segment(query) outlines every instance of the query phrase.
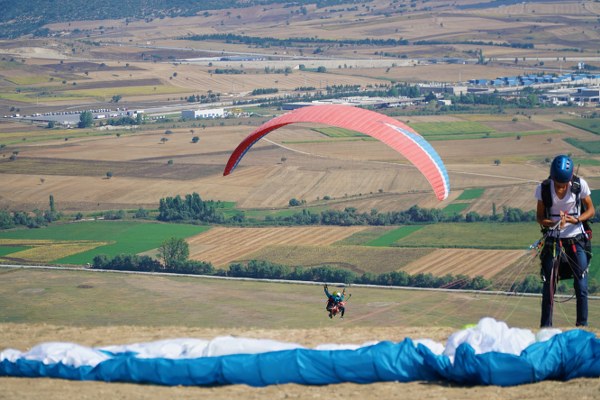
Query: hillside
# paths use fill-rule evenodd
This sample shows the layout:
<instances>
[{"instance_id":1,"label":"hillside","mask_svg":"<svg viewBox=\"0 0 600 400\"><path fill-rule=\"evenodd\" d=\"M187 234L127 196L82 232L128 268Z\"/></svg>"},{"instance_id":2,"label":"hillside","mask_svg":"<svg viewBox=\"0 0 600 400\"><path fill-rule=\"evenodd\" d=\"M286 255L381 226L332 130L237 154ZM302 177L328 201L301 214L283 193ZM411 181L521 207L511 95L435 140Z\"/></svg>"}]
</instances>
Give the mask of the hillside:
<instances>
[{"instance_id":1,"label":"hillside","mask_svg":"<svg viewBox=\"0 0 600 400\"><path fill-rule=\"evenodd\" d=\"M42 26L51 23L90 20L129 19L135 20L139 19L148 21L170 17L181 17L192 16L207 10L216 10L230 8L242 8L260 5L267 5L288 2L283 0L207 0L197 1L175 0L128 0L124 1L118 0L91 1L79 0L67 0L56 3L52 1L36 0L25 2L17 0L2 0L0 4L0 38L13 38L23 35L45 36L50 32ZM341 0L297 0L294 4L316 4L320 7L339 4ZM358 2L353 0L347 0L343 3L353 3Z\"/></svg>"}]
</instances>

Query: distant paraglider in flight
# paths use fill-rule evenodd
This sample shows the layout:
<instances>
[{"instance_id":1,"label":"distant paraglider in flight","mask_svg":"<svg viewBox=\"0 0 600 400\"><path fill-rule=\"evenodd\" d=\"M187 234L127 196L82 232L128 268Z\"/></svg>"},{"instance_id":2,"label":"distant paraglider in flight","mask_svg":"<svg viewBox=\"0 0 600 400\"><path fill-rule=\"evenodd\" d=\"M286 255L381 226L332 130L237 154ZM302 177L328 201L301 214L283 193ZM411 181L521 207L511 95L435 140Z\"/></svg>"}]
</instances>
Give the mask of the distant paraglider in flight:
<instances>
[{"instance_id":1,"label":"distant paraglider in flight","mask_svg":"<svg viewBox=\"0 0 600 400\"><path fill-rule=\"evenodd\" d=\"M450 190L449 178L445 167L440 157L429 143L420 135L411 128L395 119L385 115L372 111L352 106L340 105L316 105L301 108L274 118L260 126L246 137L231 154L224 171L225 176L230 174L236 167L245 154L257 141L270 132L286 125L297 123L319 123L343 128L365 134L379 140L398 152L414 165L425 177L432 187L438 199L443 200L447 198Z\"/></svg>"}]
</instances>

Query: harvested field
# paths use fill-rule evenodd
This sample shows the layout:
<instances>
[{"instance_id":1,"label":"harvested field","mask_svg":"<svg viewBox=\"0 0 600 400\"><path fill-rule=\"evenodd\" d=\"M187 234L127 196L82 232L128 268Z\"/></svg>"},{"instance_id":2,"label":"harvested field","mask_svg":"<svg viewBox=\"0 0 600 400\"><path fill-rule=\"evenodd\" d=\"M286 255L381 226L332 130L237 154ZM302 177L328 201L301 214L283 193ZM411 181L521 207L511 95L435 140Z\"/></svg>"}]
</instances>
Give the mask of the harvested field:
<instances>
[{"instance_id":1,"label":"harvested field","mask_svg":"<svg viewBox=\"0 0 600 400\"><path fill-rule=\"evenodd\" d=\"M430 253L405 266L402 270L410 274L429 273L435 276L443 276L447 274L458 275L466 275L470 277L480 276L489 279L518 261L521 258L529 255L528 251L520 250L487 250L465 249L436 249Z\"/></svg>"},{"instance_id":2,"label":"harvested field","mask_svg":"<svg viewBox=\"0 0 600 400\"><path fill-rule=\"evenodd\" d=\"M49 192L64 204L68 198L72 205L106 203L138 205L156 204L161 197L197 192L204 198L236 201L241 208L285 207L292 197L313 202L326 196L364 206L363 212L377 207L386 210L405 209L407 199L416 200L424 207L443 207L446 203L436 201L425 178L396 153L378 141L322 141L323 135L303 127L282 129L256 144L248 153L231 176L222 177L221 173L230 152L253 128L246 126L207 127L190 134L190 129L174 129L173 134L165 135L164 130L75 139L53 145L32 144L19 147L19 157L15 163L2 163L5 178L15 186L9 191L0 190L4 203L46 204ZM435 147L445 161L450 174L452 188L505 186L522 182L536 182L547 174L547 165L529 162L537 153L540 161L550 154L565 152L565 143L559 140L548 141L539 136L526 136L519 140L508 138L434 142ZM497 191L495 201L509 205L513 199ZM109 196L104 195L106 185L116 188ZM200 143L190 143L193 135L200 136ZM113 171L113 180L104 179L107 171ZM46 174L51 175L42 186L39 182ZM101 186L89 177L105 181ZM399 197L376 198L380 194ZM502 163L495 166L495 159L500 159Z\"/></svg>"},{"instance_id":3,"label":"harvested field","mask_svg":"<svg viewBox=\"0 0 600 400\"><path fill-rule=\"evenodd\" d=\"M92 82L81 82L77 84L76 89L79 90L95 89L118 88L141 86L156 86L163 85L163 83L160 79L154 78L150 78L146 79L125 79L121 80L101 81L96 80ZM58 87L53 89L56 91L66 91L75 90L72 88L66 88L62 89ZM118 89L115 91L118 92Z\"/></svg>"},{"instance_id":4,"label":"harvested field","mask_svg":"<svg viewBox=\"0 0 600 400\"><path fill-rule=\"evenodd\" d=\"M188 239L190 250L190 259L207 261L218 267L223 267L234 261L249 259L251 254L267 246L279 245L314 246L327 246L366 228L364 227L308 227L254 228L237 228L215 227L206 232Z\"/></svg>"},{"instance_id":5,"label":"harvested field","mask_svg":"<svg viewBox=\"0 0 600 400\"><path fill-rule=\"evenodd\" d=\"M534 196L535 187L537 183L530 184L525 184L513 185L505 187L489 188L484 191L483 195L471 202L471 204L464 212L476 212L482 215L490 215L494 204L499 211L504 207L511 207L518 208L525 211L531 210L535 210L536 206L536 200Z\"/></svg>"},{"instance_id":6,"label":"harvested field","mask_svg":"<svg viewBox=\"0 0 600 400\"><path fill-rule=\"evenodd\" d=\"M179 180L191 180L220 174L222 170L220 166L210 165L201 165L178 164L168 165L167 160L141 163L131 162L72 160L65 160L21 157L14 161L0 160L0 173L8 173L28 175L33 175L43 171L44 176L60 175L71 176L105 177L108 171L112 172L113 176Z\"/></svg>"},{"instance_id":7,"label":"harvested field","mask_svg":"<svg viewBox=\"0 0 600 400\"><path fill-rule=\"evenodd\" d=\"M315 266L326 265L348 269L360 274L367 272L378 274L400 270L403 270L405 266L435 250L426 248L393 248L357 246L310 246L293 244L295 245L269 245L258 251L248 255L246 259L266 260L279 264L291 266Z\"/></svg>"}]
</instances>

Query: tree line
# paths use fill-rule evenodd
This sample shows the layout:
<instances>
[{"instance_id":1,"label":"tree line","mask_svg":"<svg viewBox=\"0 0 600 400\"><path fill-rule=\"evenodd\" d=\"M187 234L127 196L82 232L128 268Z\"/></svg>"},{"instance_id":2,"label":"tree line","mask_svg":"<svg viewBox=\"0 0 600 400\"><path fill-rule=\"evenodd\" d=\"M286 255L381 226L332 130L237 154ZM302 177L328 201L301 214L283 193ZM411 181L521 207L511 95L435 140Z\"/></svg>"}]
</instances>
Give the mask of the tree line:
<instances>
[{"instance_id":1,"label":"tree line","mask_svg":"<svg viewBox=\"0 0 600 400\"><path fill-rule=\"evenodd\" d=\"M146 272L164 272L169 273L237 277L263 279L277 279L297 281L328 282L338 282L348 284L370 284L374 285L431 288L490 290L492 282L480 276L472 277L464 275L454 275L450 274L440 277L422 273L411 275L403 271L396 271L377 274L369 272L360 274L350 270L342 269L326 265L315 267L288 266L261 260L252 260L245 263L232 263L228 269L216 269L208 262L178 259L166 265L158 260L148 256L123 254L110 258L105 255L94 256L92 269Z\"/></svg>"},{"instance_id":2,"label":"tree line","mask_svg":"<svg viewBox=\"0 0 600 400\"><path fill-rule=\"evenodd\" d=\"M222 41L226 43L235 43L266 48L271 47L287 47L304 45L325 44L329 45L336 44L340 46L349 45L395 46L408 45L409 41L405 39L377 39L373 38L353 39L348 38L340 39L327 39L315 37L298 37L279 39L281 38L251 36L228 33L226 34L214 34L192 35L178 38L182 40L205 41Z\"/></svg>"},{"instance_id":3,"label":"tree line","mask_svg":"<svg viewBox=\"0 0 600 400\"><path fill-rule=\"evenodd\" d=\"M264 221L265 225L335 225L339 226L370 225L376 226L435 223L444 222L483 222L487 221L506 222L532 222L536 220L535 211L524 211L517 208L503 207L501 213L494 212L490 215L481 215L475 212L470 212L465 215L457 214L449 214L440 209L434 208L428 209L415 205L403 211L380 212L374 208L369 212L359 212L355 207L347 207L343 210L334 210L330 209L317 212L304 209L291 215L279 216L266 216ZM248 218L242 213L237 213L227 219L220 210L222 203L213 201L205 201L196 193L185 195L185 199L178 196L160 199L158 220L168 222L211 223L232 224L259 224L256 220Z\"/></svg>"},{"instance_id":4,"label":"tree line","mask_svg":"<svg viewBox=\"0 0 600 400\"><path fill-rule=\"evenodd\" d=\"M0 229L9 229L21 226L32 228L39 228L47 225L61 218L63 214L56 210L55 200L53 195L49 195L49 209L43 210L36 209L31 213L23 211L17 211L11 212L4 210L0 210Z\"/></svg>"}]
</instances>

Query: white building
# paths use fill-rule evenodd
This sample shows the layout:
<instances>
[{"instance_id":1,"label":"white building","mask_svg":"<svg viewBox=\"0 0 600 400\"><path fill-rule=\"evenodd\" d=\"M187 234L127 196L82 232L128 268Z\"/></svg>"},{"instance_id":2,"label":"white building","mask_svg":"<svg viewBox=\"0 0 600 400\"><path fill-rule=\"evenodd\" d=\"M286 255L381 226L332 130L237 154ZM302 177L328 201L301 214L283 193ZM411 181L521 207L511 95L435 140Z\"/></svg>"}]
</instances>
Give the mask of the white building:
<instances>
[{"instance_id":1,"label":"white building","mask_svg":"<svg viewBox=\"0 0 600 400\"><path fill-rule=\"evenodd\" d=\"M188 110L183 110L181 113L181 117L184 119L208 119L221 118L225 117L225 112L223 108L216 109L210 109Z\"/></svg>"}]
</instances>

